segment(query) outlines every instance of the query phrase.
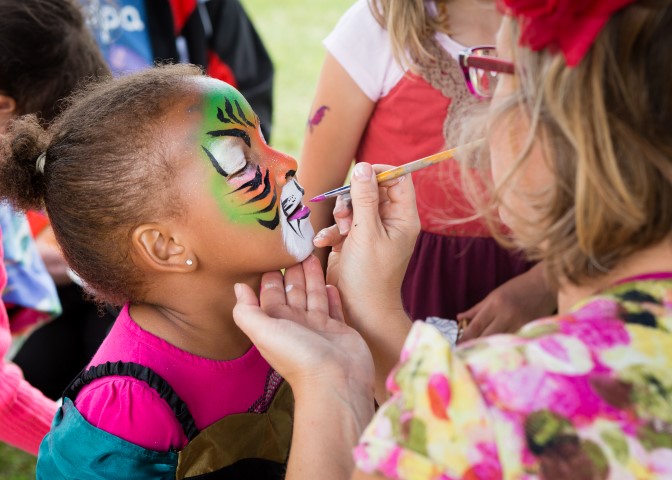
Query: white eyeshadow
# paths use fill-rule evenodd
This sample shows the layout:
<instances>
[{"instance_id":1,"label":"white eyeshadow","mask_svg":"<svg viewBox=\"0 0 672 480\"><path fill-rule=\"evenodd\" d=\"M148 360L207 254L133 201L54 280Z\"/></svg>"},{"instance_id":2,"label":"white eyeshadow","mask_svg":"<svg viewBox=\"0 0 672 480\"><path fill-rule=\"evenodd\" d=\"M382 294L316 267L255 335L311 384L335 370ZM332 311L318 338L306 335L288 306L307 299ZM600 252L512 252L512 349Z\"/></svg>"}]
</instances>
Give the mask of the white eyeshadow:
<instances>
[{"instance_id":1,"label":"white eyeshadow","mask_svg":"<svg viewBox=\"0 0 672 480\"><path fill-rule=\"evenodd\" d=\"M237 172L244 168L246 164L246 159L242 147L238 144L240 140L234 139L224 139L213 142L210 147L210 151L222 169L228 174L232 174Z\"/></svg>"}]
</instances>

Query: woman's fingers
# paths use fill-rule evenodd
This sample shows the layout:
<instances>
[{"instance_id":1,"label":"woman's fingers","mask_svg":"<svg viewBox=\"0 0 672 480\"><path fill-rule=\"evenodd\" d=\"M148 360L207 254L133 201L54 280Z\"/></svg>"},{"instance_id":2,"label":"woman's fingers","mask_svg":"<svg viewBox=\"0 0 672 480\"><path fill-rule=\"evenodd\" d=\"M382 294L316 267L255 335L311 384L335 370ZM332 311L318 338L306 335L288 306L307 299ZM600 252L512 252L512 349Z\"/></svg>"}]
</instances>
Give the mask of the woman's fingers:
<instances>
[{"instance_id":1,"label":"woman's fingers","mask_svg":"<svg viewBox=\"0 0 672 480\"><path fill-rule=\"evenodd\" d=\"M286 269L284 277L284 290L288 305L301 311L305 311L307 307L307 301L306 280L302 263Z\"/></svg>"},{"instance_id":2,"label":"woman's fingers","mask_svg":"<svg viewBox=\"0 0 672 480\"><path fill-rule=\"evenodd\" d=\"M308 312L321 312L325 314L329 314L329 302L327 292L325 285L324 273L319 261L315 256L311 255L302 263L305 280L307 307Z\"/></svg>"},{"instance_id":3,"label":"woman's fingers","mask_svg":"<svg viewBox=\"0 0 672 480\"><path fill-rule=\"evenodd\" d=\"M261 308L267 311L267 309L285 305L287 304L282 274L279 271L266 273L262 276L260 294L260 302Z\"/></svg>"},{"instance_id":4,"label":"woman's fingers","mask_svg":"<svg viewBox=\"0 0 672 480\"><path fill-rule=\"evenodd\" d=\"M467 327L466 327L460 340L465 341L481 336L483 332L488 326L490 322L490 317L487 313L487 308L483 309L484 310L479 310L471 320L470 319ZM467 316L462 318L468 318Z\"/></svg>"},{"instance_id":5,"label":"woman's fingers","mask_svg":"<svg viewBox=\"0 0 672 480\"><path fill-rule=\"evenodd\" d=\"M322 230L317 234L313 240L313 244L318 248L327 247L333 247L338 244L342 242L344 238L340 233L336 224Z\"/></svg>"},{"instance_id":6,"label":"woman's fingers","mask_svg":"<svg viewBox=\"0 0 672 480\"><path fill-rule=\"evenodd\" d=\"M261 309L254 291L247 284L237 283L234 287L237 302L233 310L233 317L236 324L250 339L256 345L264 340L258 336L264 331L263 323L268 317Z\"/></svg>"},{"instance_id":7,"label":"woman's fingers","mask_svg":"<svg viewBox=\"0 0 672 480\"><path fill-rule=\"evenodd\" d=\"M338 196L333 212L333 216L340 235L344 236L350 231L352 220L352 206L350 193Z\"/></svg>"},{"instance_id":8,"label":"woman's fingers","mask_svg":"<svg viewBox=\"0 0 672 480\"><path fill-rule=\"evenodd\" d=\"M326 285L326 289L327 293L329 308L329 314L330 318L343 322L345 322L343 311L342 303L338 289L332 285Z\"/></svg>"},{"instance_id":9,"label":"woman's fingers","mask_svg":"<svg viewBox=\"0 0 672 480\"><path fill-rule=\"evenodd\" d=\"M351 181L351 194L353 206L353 214L352 225L362 230L364 235L370 236L371 239L375 238L382 227L379 210L379 190L372 166L367 163L358 163L353 170Z\"/></svg>"}]
</instances>

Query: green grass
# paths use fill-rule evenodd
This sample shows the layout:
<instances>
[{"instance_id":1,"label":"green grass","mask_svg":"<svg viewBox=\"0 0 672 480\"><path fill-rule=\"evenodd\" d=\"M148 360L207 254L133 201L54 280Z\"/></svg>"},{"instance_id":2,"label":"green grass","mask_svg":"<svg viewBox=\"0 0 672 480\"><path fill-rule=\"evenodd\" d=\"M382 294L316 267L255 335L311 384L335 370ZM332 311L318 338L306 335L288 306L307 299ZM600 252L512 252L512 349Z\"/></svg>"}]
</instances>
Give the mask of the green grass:
<instances>
[{"instance_id":1,"label":"green grass","mask_svg":"<svg viewBox=\"0 0 672 480\"><path fill-rule=\"evenodd\" d=\"M300 151L304 130L309 114L319 72L325 53L322 41L354 0L331 0L327 1L301 0L241 0L246 10L252 19L273 59L276 73L274 94L275 98L272 138L271 142L275 148L297 157Z\"/></svg>"},{"instance_id":2,"label":"green grass","mask_svg":"<svg viewBox=\"0 0 672 480\"><path fill-rule=\"evenodd\" d=\"M274 147L298 158L311 103L324 54L322 42L342 14L355 0L333 0L325 1L303 0L241 0L246 10L252 19L272 57L275 67L274 112L272 142ZM35 478L35 458L9 446L0 444L0 480L23 480Z\"/></svg>"},{"instance_id":3,"label":"green grass","mask_svg":"<svg viewBox=\"0 0 672 480\"><path fill-rule=\"evenodd\" d=\"M5 444L0 443L0 479L5 480L26 480L35 478L35 462L36 458L21 451L13 448Z\"/></svg>"}]
</instances>

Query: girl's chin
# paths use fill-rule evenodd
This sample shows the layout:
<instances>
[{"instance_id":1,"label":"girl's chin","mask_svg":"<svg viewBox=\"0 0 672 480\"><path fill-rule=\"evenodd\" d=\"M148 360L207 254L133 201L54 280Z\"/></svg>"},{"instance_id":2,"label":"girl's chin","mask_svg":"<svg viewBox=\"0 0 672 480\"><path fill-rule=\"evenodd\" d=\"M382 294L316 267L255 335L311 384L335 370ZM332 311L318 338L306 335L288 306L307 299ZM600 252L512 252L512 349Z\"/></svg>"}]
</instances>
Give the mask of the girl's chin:
<instances>
[{"instance_id":1,"label":"girl's chin","mask_svg":"<svg viewBox=\"0 0 672 480\"><path fill-rule=\"evenodd\" d=\"M295 230L291 228L287 224L283 224L283 242L288 253L299 262L304 260L314 251L313 239L315 235L312 225L309 221L305 221L300 227L300 229Z\"/></svg>"}]
</instances>

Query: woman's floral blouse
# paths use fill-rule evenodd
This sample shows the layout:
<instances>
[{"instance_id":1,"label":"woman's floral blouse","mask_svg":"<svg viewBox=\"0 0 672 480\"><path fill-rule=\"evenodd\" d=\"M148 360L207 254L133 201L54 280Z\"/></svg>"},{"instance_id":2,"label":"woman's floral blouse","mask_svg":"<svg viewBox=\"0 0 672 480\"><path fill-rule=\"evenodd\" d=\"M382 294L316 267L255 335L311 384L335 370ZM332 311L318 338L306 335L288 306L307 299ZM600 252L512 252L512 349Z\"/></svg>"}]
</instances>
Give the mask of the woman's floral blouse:
<instances>
[{"instance_id":1,"label":"woman's floral blouse","mask_svg":"<svg viewBox=\"0 0 672 480\"><path fill-rule=\"evenodd\" d=\"M453 350L435 328L417 321L406 341L399 364L388 379L389 399L378 411L354 452L358 468L366 472L382 474L390 478L419 479L635 479L672 479L672 272L631 278L579 303L569 314L531 322L516 335L500 335L471 341Z\"/></svg>"}]
</instances>

